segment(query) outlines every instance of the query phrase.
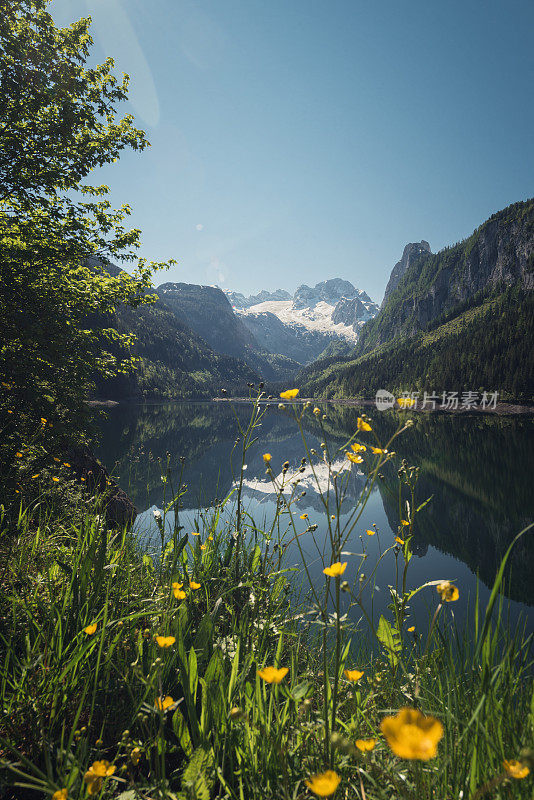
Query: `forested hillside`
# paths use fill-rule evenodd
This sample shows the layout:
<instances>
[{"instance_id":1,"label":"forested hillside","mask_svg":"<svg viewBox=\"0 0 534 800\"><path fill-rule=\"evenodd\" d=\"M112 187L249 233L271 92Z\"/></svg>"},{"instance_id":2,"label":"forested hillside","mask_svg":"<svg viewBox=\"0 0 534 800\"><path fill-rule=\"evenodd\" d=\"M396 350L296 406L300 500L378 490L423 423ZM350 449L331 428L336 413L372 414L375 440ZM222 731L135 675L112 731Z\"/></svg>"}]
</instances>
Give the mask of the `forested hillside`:
<instances>
[{"instance_id":1,"label":"forested hillside","mask_svg":"<svg viewBox=\"0 0 534 800\"><path fill-rule=\"evenodd\" d=\"M515 204L494 215L463 242L436 254L422 252L410 265L378 315L364 326L359 340L351 355L316 363L301 371L299 378L305 394L311 396L346 397L358 394L370 396L382 388L392 391L498 391L502 398L531 401L534 397L534 200Z\"/></svg>"}]
</instances>

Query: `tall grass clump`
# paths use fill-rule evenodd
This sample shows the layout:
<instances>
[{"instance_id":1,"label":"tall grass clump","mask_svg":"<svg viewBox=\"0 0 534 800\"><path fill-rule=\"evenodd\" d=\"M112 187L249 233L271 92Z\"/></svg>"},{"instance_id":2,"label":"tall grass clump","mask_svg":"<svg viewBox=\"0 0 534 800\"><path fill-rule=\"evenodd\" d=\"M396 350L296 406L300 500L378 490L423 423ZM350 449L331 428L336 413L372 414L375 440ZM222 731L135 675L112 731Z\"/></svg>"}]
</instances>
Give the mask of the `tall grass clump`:
<instances>
[{"instance_id":1,"label":"tall grass clump","mask_svg":"<svg viewBox=\"0 0 534 800\"><path fill-rule=\"evenodd\" d=\"M324 428L324 411L309 404L287 406L302 436L302 458L299 465L275 465L268 451L262 456L276 502L274 518L260 524L243 501L244 477L248 450L261 447L259 436L265 407L254 397L246 425L236 413L237 439L231 456L235 482L228 496L196 518L194 531L182 519L183 463L174 486L172 463L164 465L165 504L155 515L158 543L151 553L128 531L107 524L102 496L73 495L71 514L60 514L42 502L1 518L0 607L1 777L0 796L70 798L101 797L242 800L266 798L289 800L331 796L369 800L455 798L521 798L531 793L534 718L530 639L507 623L502 593L508 550L501 564L486 610L476 601L460 629L451 610L465 598L448 576L431 576L423 586L410 585L411 542L415 522L428 500L417 493L418 468L396 458L393 447L411 421L401 410L397 429L387 442L378 441L370 419L362 414L352 437L340 448L332 445ZM393 474L397 483L398 528L391 541L381 542L377 563L369 564L361 514L376 483ZM298 510L303 472L313 475L327 525L326 541L315 541L324 579L318 583L310 569L303 542L316 540L318 526ZM386 563L391 566L390 604L376 621L372 606L375 572ZM364 474L363 489L348 513L341 513L351 472L356 469ZM320 452L308 447L302 421L311 413L322 431ZM431 611L426 625L410 616L414 596L425 591ZM300 552L302 582L287 565L289 547ZM282 392L282 408L297 395L297 390ZM360 533L361 553L347 549Z\"/></svg>"}]
</instances>

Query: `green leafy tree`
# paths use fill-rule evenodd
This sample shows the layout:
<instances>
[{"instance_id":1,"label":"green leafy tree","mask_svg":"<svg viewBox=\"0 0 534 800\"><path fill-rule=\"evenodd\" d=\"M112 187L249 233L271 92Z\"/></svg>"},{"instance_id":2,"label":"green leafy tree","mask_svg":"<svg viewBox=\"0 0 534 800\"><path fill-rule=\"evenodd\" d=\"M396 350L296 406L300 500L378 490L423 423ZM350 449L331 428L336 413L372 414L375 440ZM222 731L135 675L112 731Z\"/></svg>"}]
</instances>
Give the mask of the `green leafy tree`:
<instances>
[{"instance_id":1,"label":"green leafy tree","mask_svg":"<svg viewBox=\"0 0 534 800\"><path fill-rule=\"evenodd\" d=\"M82 441L86 424L85 405L95 374L110 376L132 367L131 360L120 360L110 352L109 341L128 346L131 339L111 328L103 329L101 323L120 304L136 305L151 301L147 291L153 269L165 266L137 258L141 231L124 226L130 207L113 208L106 196L109 188L87 182L93 169L116 160L125 147L143 151L149 144L143 131L136 129L131 114L119 118L116 107L127 99L128 75L119 80L114 76L112 58L91 69L86 65L92 42L89 32L90 19L83 19L66 28L57 28L47 9L49 0L0 0L0 349L1 411L0 471L16 480L15 453L31 449L34 458L46 459L65 439ZM133 263L133 275L122 271L111 275L104 265L111 258Z\"/></svg>"}]
</instances>

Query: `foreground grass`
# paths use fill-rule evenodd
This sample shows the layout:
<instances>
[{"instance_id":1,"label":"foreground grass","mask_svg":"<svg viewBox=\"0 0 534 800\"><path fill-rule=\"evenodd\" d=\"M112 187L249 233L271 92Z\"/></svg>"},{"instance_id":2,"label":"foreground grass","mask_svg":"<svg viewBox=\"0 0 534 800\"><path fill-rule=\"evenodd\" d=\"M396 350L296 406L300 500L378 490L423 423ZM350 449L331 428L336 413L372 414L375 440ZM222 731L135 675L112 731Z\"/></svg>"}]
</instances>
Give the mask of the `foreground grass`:
<instances>
[{"instance_id":1,"label":"foreground grass","mask_svg":"<svg viewBox=\"0 0 534 800\"><path fill-rule=\"evenodd\" d=\"M161 539L153 555L141 551L129 531L109 530L102 509L105 497L77 500L67 515L43 501L2 522L0 665L2 778L6 797L80 798L90 796L198 799L343 797L379 800L398 798L520 798L531 794L533 716L530 641L506 624L499 599L503 571L499 572L487 610L473 609L469 628L457 631L448 606L462 601L461 591L438 576L423 587L409 587L410 539L417 514L426 512L416 501L417 469L396 461L391 444L406 426L403 418L391 442L380 444L365 419L343 449L351 468L363 463L367 479L359 501L341 526L339 513L349 475L333 469L340 451L331 452L325 436L321 454L309 451L303 434L303 463L294 469L286 463L276 475L268 453L263 457L278 500L278 513L267 530L259 528L242 507L243 468L264 412L255 404L248 427L239 423L235 488L229 497L200 519L197 531L183 530L179 524L180 491L165 474L168 502L156 519ZM375 628L364 601L375 568L360 558L344 557L344 549L376 480L394 464L399 478L399 534L379 558L391 560L391 614ZM303 601L295 602L283 553L291 540L299 546L303 522L310 537L316 526L299 518L295 504L299 496L298 475L304 464L328 466L328 489L320 491L329 528L323 586L310 581ZM420 589L434 594L436 609L425 633L406 620L409 602ZM299 409L294 421L302 431L300 414L313 413L321 420L320 409ZM355 628L349 606L369 624Z\"/></svg>"}]
</instances>

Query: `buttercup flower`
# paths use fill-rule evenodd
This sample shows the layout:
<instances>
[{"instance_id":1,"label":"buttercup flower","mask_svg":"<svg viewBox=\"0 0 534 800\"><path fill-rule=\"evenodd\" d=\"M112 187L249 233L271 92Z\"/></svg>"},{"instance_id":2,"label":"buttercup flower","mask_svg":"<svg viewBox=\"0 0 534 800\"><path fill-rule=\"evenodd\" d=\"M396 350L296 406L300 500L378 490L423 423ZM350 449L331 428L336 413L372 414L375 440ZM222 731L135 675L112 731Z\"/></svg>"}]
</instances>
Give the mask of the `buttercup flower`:
<instances>
[{"instance_id":1,"label":"buttercup flower","mask_svg":"<svg viewBox=\"0 0 534 800\"><path fill-rule=\"evenodd\" d=\"M356 453L365 452L366 450L366 446L356 443L351 445L351 449Z\"/></svg>"},{"instance_id":2,"label":"buttercup flower","mask_svg":"<svg viewBox=\"0 0 534 800\"><path fill-rule=\"evenodd\" d=\"M68 795L68 791L67 788L62 788L64 789L56 790L52 795L52 800L67 800Z\"/></svg>"},{"instance_id":3,"label":"buttercup flower","mask_svg":"<svg viewBox=\"0 0 534 800\"><path fill-rule=\"evenodd\" d=\"M518 760L504 760L503 763L505 769L508 775L509 776L515 779L522 779L527 777L530 772L529 767L525 764Z\"/></svg>"},{"instance_id":4,"label":"buttercup flower","mask_svg":"<svg viewBox=\"0 0 534 800\"><path fill-rule=\"evenodd\" d=\"M356 669L352 670L345 669L344 674L347 679L352 682L357 682L363 676L364 672Z\"/></svg>"},{"instance_id":5,"label":"buttercup flower","mask_svg":"<svg viewBox=\"0 0 534 800\"><path fill-rule=\"evenodd\" d=\"M406 629L408 630L406 631L410 632L414 632L415 630L415 626L412 626Z\"/></svg>"},{"instance_id":6,"label":"buttercup flower","mask_svg":"<svg viewBox=\"0 0 534 800\"><path fill-rule=\"evenodd\" d=\"M358 417L357 422L357 430L363 432L361 431L368 432L372 430L372 429L369 423L368 423L360 417Z\"/></svg>"},{"instance_id":7,"label":"buttercup flower","mask_svg":"<svg viewBox=\"0 0 534 800\"><path fill-rule=\"evenodd\" d=\"M441 598L442 602L450 602L458 600L459 596L459 591L457 587L449 581L444 581L436 585L436 589Z\"/></svg>"},{"instance_id":8,"label":"buttercup flower","mask_svg":"<svg viewBox=\"0 0 534 800\"><path fill-rule=\"evenodd\" d=\"M289 389L291 390L287 390L280 393L280 398L285 399L291 399L295 398L298 394L299 393L299 389Z\"/></svg>"},{"instance_id":9,"label":"buttercup flower","mask_svg":"<svg viewBox=\"0 0 534 800\"><path fill-rule=\"evenodd\" d=\"M99 793L102 787L103 779L111 775L115 772L116 768L114 765L110 765L110 762L106 760L95 761L84 776L84 781L87 785L89 795L91 795Z\"/></svg>"},{"instance_id":10,"label":"buttercup flower","mask_svg":"<svg viewBox=\"0 0 534 800\"><path fill-rule=\"evenodd\" d=\"M409 526L410 524L410 522L406 520L401 520L401 525L404 526Z\"/></svg>"},{"instance_id":11,"label":"buttercup flower","mask_svg":"<svg viewBox=\"0 0 534 800\"><path fill-rule=\"evenodd\" d=\"M391 749L398 757L413 760L429 760L437 755L437 746L443 735L443 726L440 721L430 716L426 716L416 709L408 708L403 708L394 716L385 717L381 723L381 729Z\"/></svg>"},{"instance_id":12,"label":"buttercup flower","mask_svg":"<svg viewBox=\"0 0 534 800\"><path fill-rule=\"evenodd\" d=\"M159 646L163 648L167 648L171 646L175 643L175 636L156 636L156 641Z\"/></svg>"},{"instance_id":13,"label":"buttercup flower","mask_svg":"<svg viewBox=\"0 0 534 800\"><path fill-rule=\"evenodd\" d=\"M54 482L58 482L60 481L59 477L53 476L52 479Z\"/></svg>"},{"instance_id":14,"label":"buttercup flower","mask_svg":"<svg viewBox=\"0 0 534 800\"><path fill-rule=\"evenodd\" d=\"M20 452L16 452L16 454L15 454L17 458L22 458L23 456L24 455Z\"/></svg>"},{"instance_id":15,"label":"buttercup flower","mask_svg":"<svg viewBox=\"0 0 534 800\"><path fill-rule=\"evenodd\" d=\"M200 546L200 550L202 551L206 549L206 544L201 544Z\"/></svg>"},{"instance_id":16,"label":"buttercup flower","mask_svg":"<svg viewBox=\"0 0 534 800\"><path fill-rule=\"evenodd\" d=\"M97 623L95 622L84 628L84 632L88 635L90 635L94 634L97 628Z\"/></svg>"},{"instance_id":17,"label":"buttercup flower","mask_svg":"<svg viewBox=\"0 0 534 800\"><path fill-rule=\"evenodd\" d=\"M201 584L196 582L192 580L190 580L189 585L191 590L197 590L201 588Z\"/></svg>"},{"instance_id":18,"label":"buttercup flower","mask_svg":"<svg viewBox=\"0 0 534 800\"><path fill-rule=\"evenodd\" d=\"M371 446L371 450L375 455L378 454L385 454L388 452L387 449L384 449L376 447Z\"/></svg>"},{"instance_id":19,"label":"buttercup flower","mask_svg":"<svg viewBox=\"0 0 534 800\"><path fill-rule=\"evenodd\" d=\"M193 536L200 536L200 532L194 531L192 531L191 534Z\"/></svg>"},{"instance_id":20,"label":"buttercup flower","mask_svg":"<svg viewBox=\"0 0 534 800\"><path fill-rule=\"evenodd\" d=\"M401 545L404 545L405 543L405 542L402 538L398 537L395 537L395 542Z\"/></svg>"},{"instance_id":21,"label":"buttercup flower","mask_svg":"<svg viewBox=\"0 0 534 800\"><path fill-rule=\"evenodd\" d=\"M313 414L317 416L319 416L321 413L321 409L317 407L316 406L313 410Z\"/></svg>"},{"instance_id":22,"label":"buttercup flower","mask_svg":"<svg viewBox=\"0 0 534 800\"><path fill-rule=\"evenodd\" d=\"M309 518L308 514L305 513L300 515L300 519L304 520L308 520Z\"/></svg>"},{"instance_id":23,"label":"buttercup flower","mask_svg":"<svg viewBox=\"0 0 534 800\"><path fill-rule=\"evenodd\" d=\"M263 454L263 460L265 463L269 463L271 461L272 457L270 453L267 453Z\"/></svg>"},{"instance_id":24,"label":"buttercup flower","mask_svg":"<svg viewBox=\"0 0 534 800\"><path fill-rule=\"evenodd\" d=\"M330 577L340 577L344 572L347 566L347 562L335 562L329 567L324 568L323 571L324 574Z\"/></svg>"},{"instance_id":25,"label":"buttercup flower","mask_svg":"<svg viewBox=\"0 0 534 800\"><path fill-rule=\"evenodd\" d=\"M376 739L372 738L367 740L359 739L356 740L355 743L356 746L360 751L365 752L373 750L376 744Z\"/></svg>"},{"instance_id":26,"label":"buttercup flower","mask_svg":"<svg viewBox=\"0 0 534 800\"><path fill-rule=\"evenodd\" d=\"M337 789L341 779L334 770L327 770L326 772L316 774L310 777L310 779L305 781L306 786L315 794L321 797L327 797L333 794Z\"/></svg>"},{"instance_id":27,"label":"buttercup flower","mask_svg":"<svg viewBox=\"0 0 534 800\"><path fill-rule=\"evenodd\" d=\"M163 697L158 697L155 701L155 705L158 710L164 711L174 704L174 699L169 695Z\"/></svg>"},{"instance_id":28,"label":"buttercup flower","mask_svg":"<svg viewBox=\"0 0 534 800\"><path fill-rule=\"evenodd\" d=\"M368 536L372 536L375 535L376 531L371 529L367 529L366 532Z\"/></svg>"},{"instance_id":29,"label":"buttercup flower","mask_svg":"<svg viewBox=\"0 0 534 800\"><path fill-rule=\"evenodd\" d=\"M135 767L139 762L142 754L141 751L142 750L138 747L134 747L136 748L133 748L130 754L130 758Z\"/></svg>"},{"instance_id":30,"label":"buttercup flower","mask_svg":"<svg viewBox=\"0 0 534 800\"><path fill-rule=\"evenodd\" d=\"M185 599L186 597L186 593L181 589L182 585L183 584L174 583L173 586L173 593L175 598L181 600Z\"/></svg>"},{"instance_id":31,"label":"buttercup flower","mask_svg":"<svg viewBox=\"0 0 534 800\"><path fill-rule=\"evenodd\" d=\"M278 669L272 666L263 668L263 670L258 670L258 674L265 682L279 684L287 674L289 670L287 667L282 668Z\"/></svg>"},{"instance_id":32,"label":"buttercup flower","mask_svg":"<svg viewBox=\"0 0 534 800\"><path fill-rule=\"evenodd\" d=\"M45 418L41 418L41 422L44 426L46 424L47 420Z\"/></svg>"},{"instance_id":33,"label":"buttercup flower","mask_svg":"<svg viewBox=\"0 0 534 800\"><path fill-rule=\"evenodd\" d=\"M350 462L360 464L358 463L363 463L363 458L360 456L355 454L348 451L345 453L346 457Z\"/></svg>"}]
</instances>

